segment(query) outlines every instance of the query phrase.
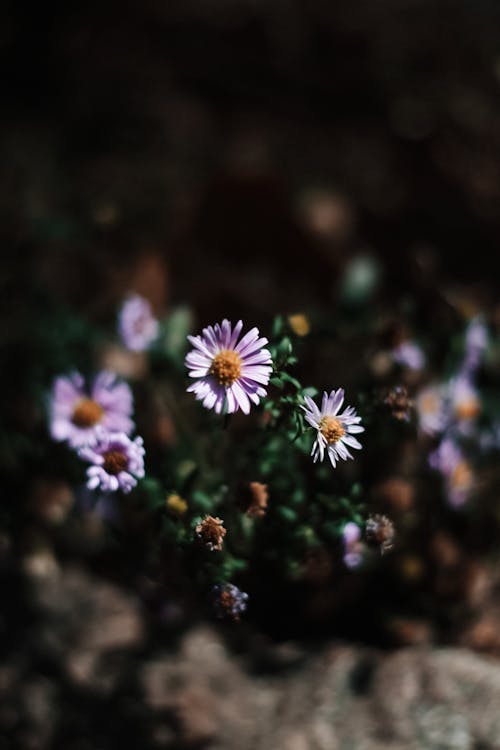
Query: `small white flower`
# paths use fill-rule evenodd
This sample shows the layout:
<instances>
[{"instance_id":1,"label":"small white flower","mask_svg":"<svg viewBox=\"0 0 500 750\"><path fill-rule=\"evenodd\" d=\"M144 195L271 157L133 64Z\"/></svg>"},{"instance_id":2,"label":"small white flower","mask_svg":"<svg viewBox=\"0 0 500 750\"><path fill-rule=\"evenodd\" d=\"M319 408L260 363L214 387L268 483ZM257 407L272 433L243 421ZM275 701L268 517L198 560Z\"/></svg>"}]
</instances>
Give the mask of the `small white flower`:
<instances>
[{"instance_id":1,"label":"small white flower","mask_svg":"<svg viewBox=\"0 0 500 750\"><path fill-rule=\"evenodd\" d=\"M361 445L353 434L364 432L364 428L359 424L361 417L357 416L354 407L346 407L342 414L338 414L344 402L344 389L340 388L336 391L332 390L330 394L324 392L320 410L310 397L305 397L306 406L301 407L305 412L305 418L309 425L318 431L311 452L314 463L318 460L323 461L325 454L325 448L334 469L338 459L346 460L353 457L347 448L362 449Z\"/></svg>"}]
</instances>

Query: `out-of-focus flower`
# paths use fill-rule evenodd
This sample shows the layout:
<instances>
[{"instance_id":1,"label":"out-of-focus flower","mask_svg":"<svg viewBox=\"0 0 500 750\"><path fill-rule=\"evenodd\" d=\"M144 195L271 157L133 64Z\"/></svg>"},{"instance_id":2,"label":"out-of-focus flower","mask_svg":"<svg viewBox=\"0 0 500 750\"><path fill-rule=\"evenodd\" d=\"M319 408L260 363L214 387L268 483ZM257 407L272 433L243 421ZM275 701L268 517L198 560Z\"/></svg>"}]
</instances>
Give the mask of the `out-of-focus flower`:
<instances>
[{"instance_id":1,"label":"out-of-focus flower","mask_svg":"<svg viewBox=\"0 0 500 750\"><path fill-rule=\"evenodd\" d=\"M99 353L99 361L100 365L103 369L111 371L126 379L135 381L143 379L148 373L149 362L147 356L144 352L133 352L118 343L107 342Z\"/></svg>"},{"instance_id":2,"label":"out-of-focus flower","mask_svg":"<svg viewBox=\"0 0 500 750\"><path fill-rule=\"evenodd\" d=\"M415 487L413 483L407 479L395 476L387 479L376 486L375 493L378 500L388 504L394 511L404 512L410 510L414 504L415 494Z\"/></svg>"},{"instance_id":3,"label":"out-of-focus flower","mask_svg":"<svg viewBox=\"0 0 500 750\"><path fill-rule=\"evenodd\" d=\"M465 348L463 366L463 371L469 375L473 374L480 364L483 353L487 349L489 341L488 331L486 326L480 316L476 316L470 321L465 332Z\"/></svg>"},{"instance_id":4,"label":"out-of-focus flower","mask_svg":"<svg viewBox=\"0 0 500 750\"><path fill-rule=\"evenodd\" d=\"M395 362L411 370L421 370L425 367L426 361L425 354L419 345L412 341L407 340L400 343L397 347L392 350L392 356Z\"/></svg>"},{"instance_id":5,"label":"out-of-focus flower","mask_svg":"<svg viewBox=\"0 0 500 750\"><path fill-rule=\"evenodd\" d=\"M408 422L410 419L411 410L413 407L413 402L409 397L406 387L398 385L391 389L384 399L384 403L389 407L393 416L400 421L404 421Z\"/></svg>"},{"instance_id":6,"label":"out-of-focus flower","mask_svg":"<svg viewBox=\"0 0 500 750\"><path fill-rule=\"evenodd\" d=\"M340 388L336 391L332 390L330 394L324 392L322 402L321 411L310 397L305 397L306 406L300 406L305 412L305 419L317 432L317 436L314 442L311 453L314 463L318 460L323 461L325 454L325 448L334 469L339 458L346 460L353 457L347 448L362 449L361 445L353 434L364 432L364 428L359 424L361 417L357 416L354 407L347 407L342 414L338 414L344 402L344 389Z\"/></svg>"},{"instance_id":7,"label":"out-of-focus flower","mask_svg":"<svg viewBox=\"0 0 500 750\"><path fill-rule=\"evenodd\" d=\"M473 486L474 476L470 464L464 455L461 449L452 438L447 437L443 439L438 447L429 457L429 462L432 467L441 473L445 480L447 497L450 503L453 507L459 507L466 502Z\"/></svg>"},{"instance_id":8,"label":"out-of-focus flower","mask_svg":"<svg viewBox=\"0 0 500 750\"><path fill-rule=\"evenodd\" d=\"M363 546L361 540L362 533L360 528L357 524L350 522L345 525L342 533L342 537L344 548L343 560L345 565L351 569L357 568L362 563L363 557Z\"/></svg>"},{"instance_id":9,"label":"out-of-focus flower","mask_svg":"<svg viewBox=\"0 0 500 750\"><path fill-rule=\"evenodd\" d=\"M309 334L310 330L310 324L308 318L304 314L295 314L288 316L288 322L290 327L295 334L300 337L303 337Z\"/></svg>"},{"instance_id":10,"label":"out-of-focus flower","mask_svg":"<svg viewBox=\"0 0 500 750\"><path fill-rule=\"evenodd\" d=\"M145 351L158 335L159 327L158 320L153 316L151 306L148 300L138 294L132 295L124 302L119 314L118 328L120 336L126 347L133 351Z\"/></svg>"},{"instance_id":11,"label":"out-of-focus flower","mask_svg":"<svg viewBox=\"0 0 500 750\"><path fill-rule=\"evenodd\" d=\"M211 551L222 551L223 540L227 532L223 525L223 520L217 517L208 515L196 525L195 530L197 538Z\"/></svg>"},{"instance_id":12,"label":"out-of-focus flower","mask_svg":"<svg viewBox=\"0 0 500 750\"><path fill-rule=\"evenodd\" d=\"M449 393L452 412L454 417L460 422L468 424L478 416L481 410L481 403L479 393L471 381L468 375L461 373L452 379L449 385Z\"/></svg>"},{"instance_id":13,"label":"out-of-focus flower","mask_svg":"<svg viewBox=\"0 0 500 750\"><path fill-rule=\"evenodd\" d=\"M252 403L257 405L266 392L264 387L268 384L272 369L272 361L269 351L263 347L267 344L267 338L259 338L259 332L257 328L252 329L238 341L244 324L240 320L233 328L230 322L226 319L220 324L203 329L202 336L187 336L194 348L186 357L186 366L189 371L189 376L197 380L186 390L194 392L196 400L201 400L206 408L213 409L219 414L224 410L231 414L240 409L248 415Z\"/></svg>"},{"instance_id":14,"label":"out-of-focus flower","mask_svg":"<svg viewBox=\"0 0 500 750\"><path fill-rule=\"evenodd\" d=\"M188 509L188 505L186 501L180 495L176 494L169 494L166 500L166 505L167 509L175 515L180 516L184 515Z\"/></svg>"},{"instance_id":15,"label":"out-of-focus flower","mask_svg":"<svg viewBox=\"0 0 500 750\"><path fill-rule=\"evenodd\" d=\"M267 484L255 481L247 484L243 489L241 495L241 507L249 518L261 518L266 514L269 495Z\"/></svg>"},{"instance_id":16,"label":"out-of-focus flower","mask_svg":"<svg viewBox=\"0 0 500 750\"><path fill-rule=\"evenodd\" d=\"M87 487L93 490L99 487L101 490L114 492L119 489L128 494L137 483L137 479L144 477L144 456L145 452L142 437L137 437L132 441L125 433L101 431L98 436L98 442L93 446L87 446L80 449L79 454L81 458L91 464L87 471Z\"/></svg>"},{"instance_id":17,"label":"out-of-focus flower","mask_svg":"<svg viewBox=\"0 0 500 750\"><path fill-rule=\"evenodd\" d=\"M394 540L395 533L394 524L387 516L379 514L373 514L367 519L365 532L368 543L375 546L378 546L382 554L392 549Z\"/></svg>"},{"instance_id":18,"label":"out-of-focus flower","mask_svg":"<svg viewBox=\"0 0 500 750\"><path fill-rule=\"evenodd\" d=\"M457 464L449 476L447 483L447 493L450 504L454 507L460 507L467 501L473 486L474 476L469 462L465 458Z\"/></svg>"},{"instance_id":19,"label":"out-of-focus flower","mask_svg":"<svg viewBox=\"0 0 500 750\"><path fill-rule=\"evenodd\" d=\"M307 228L322 239L344 242L352 233L354 222L353 208L346 196L324 188L312 188L307 190L301 198L300 209Z\"/></svg>"},{"instance_id":20,"label":"out-of-focus flower","mask_svg":"<svg viewBox=\"0 0 500 750\"><path fill-rule=\"evenodd\" d=\"M429 456L429 463L432 468L445 475L449 474L462 458L462 452L455 441L448 437L442 440L437 448Z\"/></svg>"},{"instance_id":21,"label":"out-of-focus flower","mask_svg":"<svg viewBox=\"0 0 500 750\"><path fill-rule=\"evenodd\" d=\"M242 591L235 585L228 583L214 585L212 592L213 602L216 615L220 618L229 618L237 621L247 608L248 594Z\"/></svg>"},{"instance_id":22,"label":"out-of-focus flower","mask_svg":"<svg viewBox=\"0 0 500 750\"><path fill-rule=\"evenodd\" d=\"M432 384L424 388L417 394L416 401L416 406L420 428L424 433L432 435L437 434L443 431L446 425L447 419L445 395L445 390L442 385Z\"/></svg>"},{"instance_id":23,"label":"out-of-focus flower","mask_svg":"<svg viewBox=\"0 0 500 750\"><path fill-rule=\"evenodd\" d=\"M100 429L128 434L133 430L134 424L130 418L133 408L132 392L126 383L117 381L115 374L105 371L95 377L89 394L86 389L83 376L76 372L68 376L60 376L54 381L50 407L50 429L53 440L66 441L74 448L94 444Z\"/></svg>"},{"instance_id":24,"label":"out-of-focus flower","mask_svg":"<svg viewBox=\"0 0 500 750\"><path fill-rule=\"evenodd\" d=\"M74 502L74 495L70 486L66 483L60 480L39 479L34 482L32 493L32 507L34 512L44 521L54 524L62 523L68 515Z\"/></svg>"}]
</instances>

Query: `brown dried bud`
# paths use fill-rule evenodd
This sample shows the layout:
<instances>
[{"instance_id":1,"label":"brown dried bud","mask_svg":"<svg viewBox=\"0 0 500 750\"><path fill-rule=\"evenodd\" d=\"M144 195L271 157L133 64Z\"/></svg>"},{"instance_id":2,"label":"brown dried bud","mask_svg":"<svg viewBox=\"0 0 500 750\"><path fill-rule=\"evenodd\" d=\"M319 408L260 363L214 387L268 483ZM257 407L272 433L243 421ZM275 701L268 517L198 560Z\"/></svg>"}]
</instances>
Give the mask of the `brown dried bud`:
<instances>
[{"instance_id":1,"label":"brown dried bud","mask_svg":"<svg viewBox=\"0 0 500 750\"><path fill-rule=\"evenodd\" d=\"M412 408L413 408L413 402L409 397L406 387L402 386L396 386L390 390L384 399L384 403L390 410L393 417L400 421L409 421Z\"/></svg>"},{"instance_id":2,"label":"brown dried bud","mask_svg":"<svg viewBox=\"0 0 500 750\"><path fill-rule=\"evenodd\" d=\"M253 518L261 518L266 514L269 495L267 484L255 481L247 484L243 487L241 494L241 507L248 517Z\"/></svg>"},{"instance_id":3,"label":"brown dried bud","mask_svg":"<svg viewBox=\"0 0 500 750\"><path fill-rule=\"evenodd\" d=\"M223 526L223 520L219 518L208 515L197 525L195 530L198 537L210 551L221 551L224 537L228 531Z\"/></svg>"},{"instance_id":4,"label":"brown dried bud","mask_svg":"<svg viewBox=\"0 0 500 750\"><path fill-rule=\"evenodd\" d=\"M368 543L379 547L382 554L392 549L395 533L394 524L388 517L380 514L376 514L369 517L366 523L366 539Z\"/></svg>"}]
</instances>

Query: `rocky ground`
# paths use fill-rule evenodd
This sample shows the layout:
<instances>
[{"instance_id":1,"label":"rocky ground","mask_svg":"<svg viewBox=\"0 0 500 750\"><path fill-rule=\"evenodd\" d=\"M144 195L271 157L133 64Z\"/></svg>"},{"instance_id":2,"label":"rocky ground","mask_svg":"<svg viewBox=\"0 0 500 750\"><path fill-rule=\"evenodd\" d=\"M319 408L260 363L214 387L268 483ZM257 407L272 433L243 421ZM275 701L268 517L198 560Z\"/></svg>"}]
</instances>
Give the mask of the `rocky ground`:
<instances>
[{"instance_id":1,"label":"rocky ground","mask_svg":"<svg viewBox=\"0 0 500 750\"><path fill-rule=\"evenodd\" d=\"M32 608L17 648L13 648L0 673L0 748L62 748L66 750L126 746L146 748L213 748L217 750L383 750L492 750L500 748L500 666L496 660L457 648L408 647L392 652L338 643L314 647L288 643L276 645L246 632L244 625L226 630L200 623L179 638L150 638L136 600L112 584L95 579L77 569L61 571L46 569L29 572Z\"/></svg>"}]
</instances>

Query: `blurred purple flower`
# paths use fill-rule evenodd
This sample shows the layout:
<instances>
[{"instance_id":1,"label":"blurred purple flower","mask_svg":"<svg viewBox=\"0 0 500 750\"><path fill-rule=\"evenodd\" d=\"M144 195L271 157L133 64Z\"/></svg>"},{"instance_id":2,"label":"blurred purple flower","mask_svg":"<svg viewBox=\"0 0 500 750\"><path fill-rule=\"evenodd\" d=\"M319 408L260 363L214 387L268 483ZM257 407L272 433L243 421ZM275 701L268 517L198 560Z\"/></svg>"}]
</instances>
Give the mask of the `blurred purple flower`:
<instances>
[{"instance_id":1,"label":"blurred purple flower","mask_svg":"<svg viewBox=\"0 0 500 750\"><path fill-rule=\"evenodd\" d=\"M130 417L133 410L133 402L131 390L126 383L118 381L113 373L104 371L97 375L88 394L83 376L76 372L70 375L57 377L53 386L50 407L50 429L53 439L60 441L66 440L74 448L95 443L97 438L97 431L101 428L111 431L130 433L135 426Z\"/></svg>"},{"instance_id":2,"label":"blurred purple flower","mask_svg":"<svg viewBox=\"0 0 500 750\"><path fill-rule=\"evenodd\" d=\"M120 489L127 494L137 483L137 479L144 477L144 451L142 437L136 437L133 441L124 433L115 432L111 433L101 431L98 435L98 442L94 447L87 446L80 449L79 454L82 459L92 464L87 470L87 487L92 490L99 488L106 492L113 492Z\"/></svg>"},{"instance_id":3,"label":"blurred purple flower","mask_svg":"<svg viewBox=\"0 0 500 750\"><path fill-rule=\"evenodd\" d=\"M118 327L121 338L127 348L133 351L145 351L158 334L159 326L158 320L153 316L151 306L148 300L139 295L132 295L124 302L119 314L119 318Z\"/></svg>"},{"instance_id":4,"label":"blurred purple flower","mask_svg":"<svg viewBox=\"0 0 500 750\"><path fill-rule=\"evenodd\" d=\"M479 393L468 374L463 371L451 380L448 386L450 404L453 416L461 424L462 428L471 424L479 414L481 410L481 402Z\"/></svg>"},{"instance_id":5,"label":"blurred purple flower","mask_svg":"<svg viewBox=\"0 0 500 750\"><path fill-rule=\"evenodd\" d=\"M345 525L342 534L344 549L343 559L345 565L350 569L355 569L362 563L363 557L363 546L361 542L362 531L360 527L353 522L350 522Z\"/></svg>"},{"instance_id":6,"label":"blurred purple flower","mask_svg":"<svg viewBox=\"0 0 500 750\"><path fill-rule=\"evenodd\" d=\"M230 414L235 412L240 408L245 414L249 413L252 403L257 405L266 392L264 387L268 384L272 369L272 361L269 351L263 347L267 344L267 338L259 338L259 332L257 328L252 329L238 341L243 325L241 320L232 328L231 323L226 319L220 324L203 329L202 336L187 336L194 349L186 355L185 364L189 371L189 376L197 380L186 390L194 392L196 400L201 400L206 408L214 409L218 414L225 410Z\"/></svg>"},{"instance_id":7,"label":"blurred purple flower","mask_svg":"<svg viewBox=\"0 0 500 750\"><path fill-rule=\"evenodd\" d=\"M428 460L431 467L444 475L448 475L462 458L462 452L454 440L450 437L446 437L441 441L439 445L429 456Z\"/></svg>"},{"instance_id":8,"label":"blurred purple flower","mask_svg":"<svg viewBox=\"0 0 500 750\"><path fill-rule=\"evenodd\" d=\"M446 492L449 503L454 507L459 507L465 503L469 495L473 485L473 473L469 463L461 449L451 437L445 437L441 442L437 449L429 455L429 463L431 467L440 472L445 481Z\"/></svg>"},{"instance_id":9,"label":"blurred purple flower","mask_svg":"<svg viewBox=\"0 0 500 750\"><path fill-rule=\"evenodd\" d=\"M488 346L489 340L487 327L479 316L472 319L468 325L465 334L465 349L463 365L463 372L471 376L478 367L481 361L482 355Z\"/></svg>"},{"instance_id":10,"label":"blurred purple flower","mask_svg":"<svg viewBox=\"0 0 500 750\"><path fill-rule=\"evenodd\" d=\"M311 453L314 463L318 460L323 461L325 454L325 448L332 465L335 469L337 460L341 459L346 460L353 457L347 448L362 449L361 445L353 434L364 432L364 428L359 424L361 417L357 416L354 407L347 407L342 414L338 414L344 402L344 389L340 388L336 391L332 390L330 394L324 392L320 410L314 401L309 397L305 397L306 406L300 406L305 412L305 418L309 425L317 431L316 439L313 445Z\"/></svg>"},{"instance_id":11,"label":"blurred purple flower","mask_svg":"<svg viewBox=\"0 0 500 750\"><path fill-rule=\"evenodd\" d=\"M411 370L421 370L425 367L426 361L425 354L419 345L412 341L404 341L392 351L392 355L395 362Z\"/></svg>"}]
</instances>

